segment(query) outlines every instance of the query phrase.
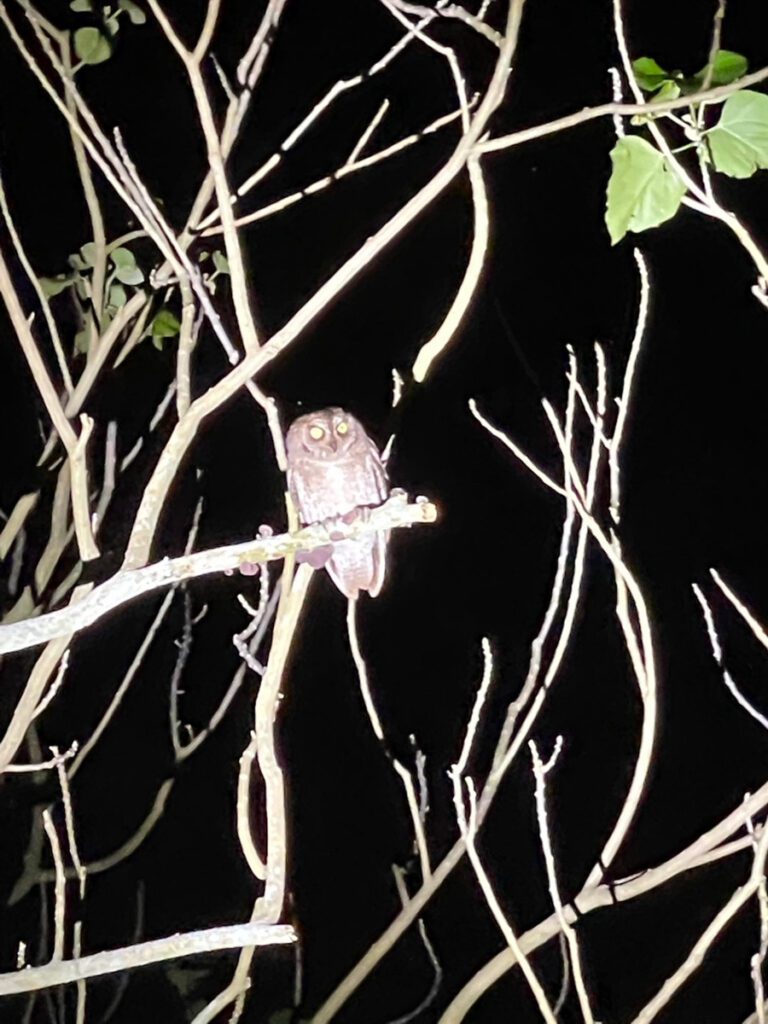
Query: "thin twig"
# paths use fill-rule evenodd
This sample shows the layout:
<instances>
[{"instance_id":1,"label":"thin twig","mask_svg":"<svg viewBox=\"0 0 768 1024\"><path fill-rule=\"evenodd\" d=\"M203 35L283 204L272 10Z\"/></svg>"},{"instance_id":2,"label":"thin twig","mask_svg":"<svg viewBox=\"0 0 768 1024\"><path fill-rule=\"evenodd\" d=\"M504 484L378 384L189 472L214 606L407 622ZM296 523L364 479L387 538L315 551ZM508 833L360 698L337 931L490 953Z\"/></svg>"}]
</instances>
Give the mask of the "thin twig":
<instances>
[{"instance_id":1,"label":"thin twig","mask_svg":"<svg viewBox=\"0 0 768 1024\"><path fill-rule=\"evenodd\" d=\"M740 691L729 671L725 668L722 649L711 608L701 588L693 583L692 588L702 610L706 628L712 651L713 656L721 670L723 681L740 706L764 728L768 731L768 718L756 709Z\"/></svg>"},{"instance_id":2,"label":"thin twig","mask_svg":"<svg viewBox=\"0 0 768 1024\"><path fill-rule=\"evenodd\" d=\"M714 569L710 569L711 576L724 595L746 623L757 641L768 650L768 633L746 605L724 581L718 572Z\"/></svg>"},{"instance_id":3,"label":"thin twig","mask_svg":"<svg viewBox=\"0 0 768 1024\"><path fill-rule=\"evenodd\" d=\"M61 962L64 954L65 902L65 877L63 861L59 839L49 810L44 810L42 815L45 832L50 844L54 864L55 876L54 930L54 945L50 964ZM0 975L0 993L2 993L2 979Z\"/></svg>"},{"instance_id":4,"label":"thin twig","mask_svg":"<svg viewBox=\"0 0 768 1024\"><path fill-rule=\"evenodd\" d=\"M479 142L475 148L481 154L502 150L569 129L602 117L631 116L647 114L659 114L685 108L697 103L723 101L732 94L768 79L768 67L764 67L728 84L663 102L639 102L633 103L611 102L583 109L542 124L519 130L491 140Z\"/></svg>"},{"instance_id":5,"label":"thin twig","mask_svg":"<svg viewBox=\"0 0 768 1024\"><path fill-rule=\"evenodd\" d=\"M556 762L562 747L562 736L558 736L557 743L546 765L542 760L534 740L529 742L535 780L535 797L539 834L545 861L549 891L568 948L575 986L582 1016L586 1024L595 1024L583 974L580 949L575 931L566 917L560 894L555 861L549 826L546 802L546 776Z\"/></svg>"},{"instance_id":6,"label":"thin twig","mask_svg":"<svg viewBox=\"0 0 768 1024\"><path fill-rule=\"evenodd\" d=\"M75 433L65 413L56 390L46 368L31 329L31 325L24 313L7 265L0 249L0 291L10 319L40 395L53 424L67 451L72 483L72 507L81 559L85 561L98 557L99 553L91 528L88 501L88 486L85 447L90 430L84 426L79 439Z\"/></svg>"},{"instance_id":7,"label":"thin twig","mask_svg":"<svg viewBox=\"0 0 768 1024\"><path fill-rule=\"evenodd\" d=\"M465 811L461 793L462 778L454 772L454 804L461 833L467 848L467 853L486 902L505 940L512 951L538 1006L539 1011L546 1024L557 1024L553 1010L544 990L511 925L501 909L491 883L476 849L475 840L477 829L477 802L473 781L468 778L463 780L467 788L470 806L468 819Z\"/></svg>"}]
</instances>

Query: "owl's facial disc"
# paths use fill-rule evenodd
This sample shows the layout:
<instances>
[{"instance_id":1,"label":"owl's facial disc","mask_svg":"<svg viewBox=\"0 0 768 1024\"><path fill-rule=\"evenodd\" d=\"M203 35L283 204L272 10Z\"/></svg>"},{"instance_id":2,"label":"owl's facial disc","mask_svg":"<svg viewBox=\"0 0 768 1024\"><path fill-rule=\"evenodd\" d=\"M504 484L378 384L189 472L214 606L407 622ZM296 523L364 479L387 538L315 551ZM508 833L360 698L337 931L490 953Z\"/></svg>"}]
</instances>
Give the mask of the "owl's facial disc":
<instances>
[{"instance_id":1,"label":"owl's facial disc","mask_svg":"<svg viewBox=\"0 0 768 1024\"><path fill-rule=\"evenodd\" d=\"M347 452L354 436L354 425L346 415L340 412L307 423L304 439L304 446L308 452L324 459L338 456Z\"/></svg>"}]
</instances>

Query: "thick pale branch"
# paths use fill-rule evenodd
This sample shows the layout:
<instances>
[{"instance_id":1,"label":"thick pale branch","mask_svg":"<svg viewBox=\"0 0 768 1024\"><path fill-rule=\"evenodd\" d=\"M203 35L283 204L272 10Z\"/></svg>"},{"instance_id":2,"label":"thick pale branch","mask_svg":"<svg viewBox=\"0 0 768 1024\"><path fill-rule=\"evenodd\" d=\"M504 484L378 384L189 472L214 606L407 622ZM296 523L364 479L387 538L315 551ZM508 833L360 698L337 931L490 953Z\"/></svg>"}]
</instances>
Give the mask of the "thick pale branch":
<instances>
[{"instance_id":1,"label":"thick pale branch","mask_svg":"<svg viewBox=\"0 0 768 1024\"><path fill-rule=\"evenodd\" d=\"M39 967L30 967L17 971L0 974L0 996L34 991L91 977L95 977L137 967L190 955L225 949L234 949L245 946L261 946L294 943L297 937L291 925L265 925L260 922L219 927L177 935L93 954L76 959L56 961Z\"/></svg>"},{"instance_id":2,"label":"thick pale branch","mask_svg":"<svg viewBox=\"0 0 768 1024\"><path fill-rule=\"evenodd\" d=\"M381 530L436 521L437 513L436 507L426 500L408 504L406 495L396 494L371 512L368 520L334 524L333 539L323 526L313 525L295 533L266 537L236 545L231 545L170 559L136 570L123 570L93 590L87 597L67 607L35 618L0 626L0 654L20 650L60 637L64 637L93 624L115 608L143 594L159 588L202 575L236 569L244 562L261 563L284 558L287 554L313 550L341 540Z\"/></svg>"},{"instance_id":3,"label":"thick pale branch","mask_svg":"<svg viewBox=\"0 0 768 1024\"><path fill-rule=\"evenodd\" d=\"M488 246L489 232L488 198L479 158L473 154L467 162L472 195L474 222L473 240L468 264L462 281L445 318L433 336L421 347L412 369L414 379L418 382L424 381L434 360L438 358L454 336L473 298L478 285ZM465 132L469 126L469 108L465 78L453 49L436 44L429 36L417 33L424 43L444 56L450 69L462 114L462 128ZM382 0L388 6L394 6L391 0Z\"/></svg>"},{"instance_id":4,"label":"thick pale branch","mask_svg":"<svg viewBox=\"0 0 768 1024\"><path fill-rule=\"evenodd\" d=\"M476 157L471 157L467 163L471 186L474 217L474 229L470 254L465 273L449 310L437 331L420 349L412 369L414 379L418 382L424 382L433 362L439 357L455 335L477 292L488 249L490 228L487 192L480 163Z\"/></svg>"},{"instance_id":5,"label":"thick pale branch","mask_svg":"<svg viewBox=\"0 0 768 1024\"><path fill-rule=\"evenodd\" d=\"M11 278L10 271L1 252L0 255L0 291L12 324L23 352L27 360L38 390L52 422L69 453L73 450L77 442L77 437L70 423L65 415L55 386L49 375L32 333L30 323L23 310Z\"/></svg>"},{"instance_id":6,"label":"thick pale branch","mask_svg":"<svg viewBox=\"0 0 768 1024\"><path fill-rule=\"evenodd\" d=\"M26 520L36 506L40 495L39 490L23 494L17 501L0 534L0 560L4 560L11 549L20 532L24 527Z\"/></svg>"}]
</instances>

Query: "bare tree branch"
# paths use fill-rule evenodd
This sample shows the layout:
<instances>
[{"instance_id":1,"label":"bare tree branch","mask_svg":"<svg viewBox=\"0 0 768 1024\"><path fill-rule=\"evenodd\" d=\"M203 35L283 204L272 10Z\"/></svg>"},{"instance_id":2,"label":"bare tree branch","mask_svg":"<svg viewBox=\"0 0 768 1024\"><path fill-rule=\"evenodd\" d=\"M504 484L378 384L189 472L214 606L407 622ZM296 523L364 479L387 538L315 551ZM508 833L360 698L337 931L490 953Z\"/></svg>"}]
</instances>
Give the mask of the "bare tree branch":
<instances>
[{"instance_id":1,"label":"bare tree branch","mask_svg":"<svg viewBox=\"0 0 768 1024\"><path fill-rule=\"evenodd\" d=\"M318 525L309 526L295 533L256 538L252 541L168 559L141 569L123 570L66 608L20 622L0 626L0 654L27 648L40 643L67 636L92 624L117 607L141 595L164 586L202 575L236 569L242 562L260 563L283 558L289 553L310 551L344 539L352 538L380 530L434 522L437 516L437 508L426 500L409 505L405 495L399 494L390 498L382 505L372 510L369 519L334 525L333 538L325 527Z\"/></svg>"}]
</instances>

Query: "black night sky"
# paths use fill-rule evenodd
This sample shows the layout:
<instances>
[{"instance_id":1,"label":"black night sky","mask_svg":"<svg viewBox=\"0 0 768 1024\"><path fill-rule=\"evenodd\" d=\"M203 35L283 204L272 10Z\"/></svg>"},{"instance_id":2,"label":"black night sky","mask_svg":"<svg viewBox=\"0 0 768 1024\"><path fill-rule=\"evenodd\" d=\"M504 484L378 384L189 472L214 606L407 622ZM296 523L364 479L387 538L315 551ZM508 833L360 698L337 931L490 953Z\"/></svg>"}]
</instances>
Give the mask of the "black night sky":
<instances>
[{"instance_id":1,"label":"black night sky","mask_svg":"<svg viewBox=\"0 0 768 1024\"><path fill-rule=\"evenodd\" d=\"M687 208L663 226L612 247L602 218L615 129L608 117L484 158L491 213L491 247L480 289L449 352L424 385L407 384L404 402L391 409L392 367L405 374L450 305L466 264L472 227L469 185L463 174L268 369L259 383L278 400L286 423L303 411L338 404L358 416L381 445L396 431L391 483L434 500L441 512L437 525L395 532L385 590L360 606L361 639L389 746L406 765L415 763L411 735L424 753L430 792L427 832L435 865L458 836L447 770L456 761L482 670L481 638L491 639L496 672L471 771L482 782L503 714L522 684L555 569L564 505L482 429L469 412L469 398L553 475L562 467L540 400L564 408L568 344L593 388L595 340L604 346L615 385L629 349L639 300L632 242L642 246L652 278L651 308L624 450L622 544L652 612L660 685L660 724L650 784L635 824L610 873L620 878L671 857L763 783L768 737L724 689L690 584L705 585L718 618L729 668L751 701L767 714L766 655L708 579L716 567L764 622L766 618L768 312L749 293L757 275L747 255L723 226ZM343 598L322 573L315 580L284 684L279 743L289 791L291 901L285 912L300 933L304 991L293 1021L308 1020L400 909L390 865L403 864L412 890L419 877L401 785L367 720L348 646ZM82 858L96 861L120 847L144 819L164 779L176 779L164 814L137 853L90 880L83 915L85 953L247 918L257 891L234 832L238 759L248 740L257 681L250 675L217 732L178 770L168 736L168 685L184 614L180 597L111 727L72 787ZM563 896L575 895L593 865L625 797L637 746L640 706L614 614L614 575L594 544L587 558L585 593L565 663L532 734L545 752L562 733L565 748L549 781L549 805ZM243 231L254 309L263 337L270 337L339 265L439 168L457 141L453 125ZM175 227L180 228L207 164L184 70L150 17L145 26L121 29L113 59L77 77L105 129L118 126L145 182ZM625 906L592 912L577 925L597 1021L629 1022L678 964L750 867L743 855L687 875ZM228 173L238 183L263 162L333 83L368 69L403 32L385 8L374 0L290 1ZM14 216L36 271L53 276L90 236L66 129L0 29L0 169ZM204 424L167 505L152 557L181 553L199 494L205 500L196 548L247 540L261 523L285 527L282 488L262 414L243 392ZM618 64L609 1L528 0L506 100L490 125L495 136L610 100L609 67ZM455 106L450 78L439 55L412 45L390 69L342 97L244 203L245 213L337 169L385 96L391 107L376 136L377 148L418 130ZM154 595L110 616L73 644L67 682L38 724L42 748L88 738L133 657L162 598ZM536 825L530 760L525 749L507 776L481 835L480 849L502 905L519 934L551 913ZM44 410L4 312L0 319L3 513L27 490L43 488L29 537L31 566L47 537L55 473L37 467ZM415 1020L435 1023L473 972L505 946L464 861L430 904L423 918L443 974L437 997ZM200 578L186 589L199 622L183 683L183 719L202 728L239 664L230 636L247 623L235 595L258 592L252 579ZM755 1009L748 962L759 943L759 917L751 903L658 1020L666 1024L740 1024ZM4 905L22 869L33 809L57 797L55 778L7 775L0 785L0 971L12 971L20 938L34 951L40 911L37 888L12 907ZM109 1020L183 1022L228 983L236 955L216 953L134 970ZM715 2L635 0L626 9L630 52L691 73L708 60ZM102 445L107 422L119 420L119 451L125 455L174 374L174 347L144 344L102 383L87 406ZM434 972L413 926L334 1019L341 1024L384 1024L408 1014L427 995ZM294 955L277 947L257 955L243 1021L264 1022L293 1003ZM117 569L140 492L168 430L151 440L117 492L104 526L101 577ZM752 71L768 64L768 21L758 4L732 0L725 13L722 46L746 55ZM768 172L742 182L716 176L719 201L748 223L757 243L768 248ZM470 1024L542 1019L518 972L510 972L468 1014ZM212 52L231 71L260 18L261 4L225 0ZM460 53L472 90L485 88L494 47L446 19L434 36ZM29 1019L26 997L0 1000L0 1021L74 1021L74 995L39 997ZM7 722L36 652L1 659L0 722ZM226 361L208 331L195 357L195 395L226 373ZM113 976L89 982L86 1021L103 1021L121 983ZM563 961L556 941L532 957L553 1002L557 997ZM187 41L198 31L205 4L183 0L164 6ZM136 226L101 180L110 238ZM40 5L62 27L84 24L63 2ZM236 323L227 286L216 292L217 307L232 332ZM76 329L65 301L54 307L69 343ZM559 1018L565 1024L582 1020L573 991ZM147 269L157 257L146 239L133 250ZM34 296L17 266L19 294L32 307ZM495 0L488 21L502 28L505 6ZM61 582L77 555L73 544L54 581Z\"/></svg>"}]
</instances>

